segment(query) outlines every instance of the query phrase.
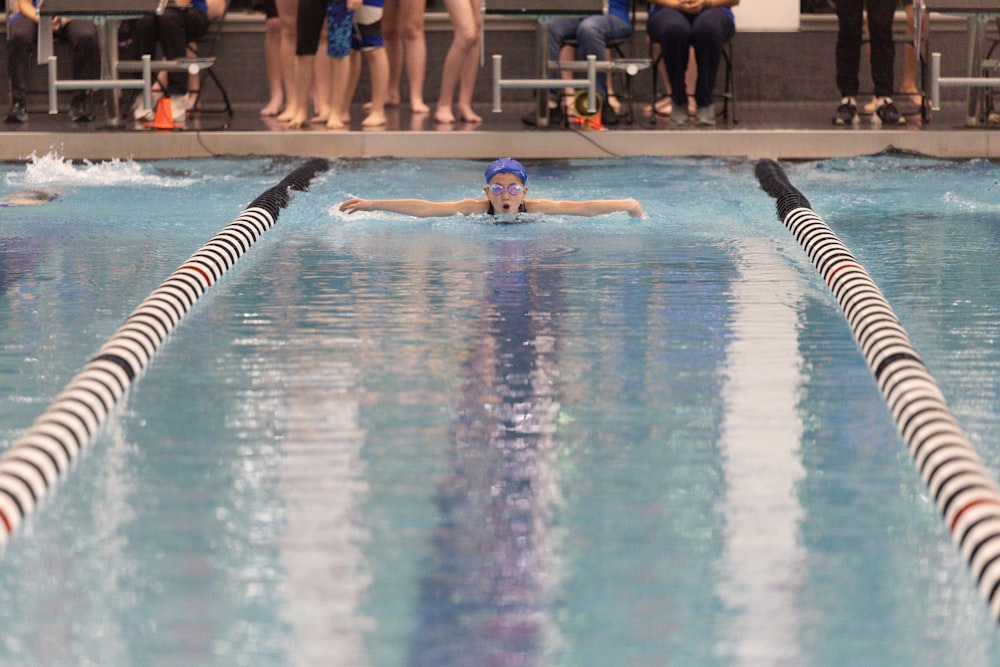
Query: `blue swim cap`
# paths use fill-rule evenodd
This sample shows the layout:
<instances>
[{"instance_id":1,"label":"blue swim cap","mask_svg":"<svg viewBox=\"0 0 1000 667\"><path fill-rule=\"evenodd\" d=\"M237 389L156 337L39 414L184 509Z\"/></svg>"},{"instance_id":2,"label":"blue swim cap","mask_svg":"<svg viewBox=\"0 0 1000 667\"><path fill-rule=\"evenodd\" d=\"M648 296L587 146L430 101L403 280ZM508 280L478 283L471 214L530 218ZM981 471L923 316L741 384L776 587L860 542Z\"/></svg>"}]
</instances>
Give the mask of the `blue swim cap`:
<instances>
[{"instance_id":1,"label":"blue swim cap","mask_svg":"<svg viewBox=\"0 0 1000 667\"><path fill-rule=\"evenodd\" d=\"M527 173L525 167L519 162L512 158L499 158L488 165L485 172L486 182L489 183L496 174L503 173L510 173L518 176L521 180L522 184L526 184L527 180Z\"/></svg>"}]
</instances>

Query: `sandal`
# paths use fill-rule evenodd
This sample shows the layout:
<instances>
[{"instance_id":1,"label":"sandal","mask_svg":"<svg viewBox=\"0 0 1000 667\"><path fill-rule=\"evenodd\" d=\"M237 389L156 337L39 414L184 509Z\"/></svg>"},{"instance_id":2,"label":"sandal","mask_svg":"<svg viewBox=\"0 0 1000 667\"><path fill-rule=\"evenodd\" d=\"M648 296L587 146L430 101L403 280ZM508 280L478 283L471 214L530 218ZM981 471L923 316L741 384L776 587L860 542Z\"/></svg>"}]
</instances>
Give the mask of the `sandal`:
<instances>
[{"instance_id":1,"label":"sandal","mask_svg":"<svg viewBox=\"0 0 1000 667\"><path fill-rule=\"evenodd\" d=\"M672 99L668 96L656 101L653 107L657 116L664 117L670 117L672 110Z\"/></svg>"}]
</instances>

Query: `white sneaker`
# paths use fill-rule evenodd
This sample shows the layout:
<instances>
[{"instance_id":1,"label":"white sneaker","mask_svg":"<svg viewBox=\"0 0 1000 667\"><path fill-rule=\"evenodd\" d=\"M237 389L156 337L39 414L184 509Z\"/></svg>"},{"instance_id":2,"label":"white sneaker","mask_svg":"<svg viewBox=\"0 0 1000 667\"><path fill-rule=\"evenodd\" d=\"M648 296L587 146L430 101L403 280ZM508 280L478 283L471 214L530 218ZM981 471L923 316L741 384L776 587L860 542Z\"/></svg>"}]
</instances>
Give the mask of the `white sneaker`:
<instances>
[{"instance_id":1,"label":"white sneaker","mask_svg":"<svg viewBox=\"0 0 1000 667\"><path fill-rule=\"evenodd\" d=\"M671 122L676 127L683 127L688 125L689 117L687 109L674 104L670 113Z\"/></svg>"},{"instance_id":2,"label":"white sneaker","mask_svg":"<svg viewBox=\"0 0 1000 667\"><path fill-rule=\"evenodd\" d=\"M186 118L186 113L188 107L186 95L178 95L170 97L173 120L176 125L184 125Z\"/></svg>"},{"instance_id":3,"label":"white sneaker","mask_svg":"<svg viewBox=\"0 0 1000 667\"><path fill-rule=\"evenodd\" d=\"M132 107L132 111L135 121L142 122L150 122L154 120L155 116L154 109L144 108L142 95L138 95L134 101Z\"/></svg>"},{"instance_id":4,"label":"white sneaker","mask_svg":"<svg viewBox=\"0 0 1000 667\"><path fill-rule=\"evenodd\" d=\"M716 125L716 117L714 104L710 104L706 106L698 108L696 114L696 121L699 126L712 126Z\"/></svg>"}]
</instances>

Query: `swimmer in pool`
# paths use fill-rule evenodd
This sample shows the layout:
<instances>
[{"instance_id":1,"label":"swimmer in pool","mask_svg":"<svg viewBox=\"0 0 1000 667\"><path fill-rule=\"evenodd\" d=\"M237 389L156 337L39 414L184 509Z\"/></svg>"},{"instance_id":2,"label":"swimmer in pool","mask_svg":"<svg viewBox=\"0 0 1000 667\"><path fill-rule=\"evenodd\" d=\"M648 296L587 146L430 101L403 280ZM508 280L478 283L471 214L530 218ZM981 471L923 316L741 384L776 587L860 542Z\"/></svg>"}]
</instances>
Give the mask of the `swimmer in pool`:
<instances>
[{"instance_id":1,"label":"swimmer in pool","mask_svg":"<svg viewBox=\"0 0 1000 667\"><path fill-rule=\"evenodd\" d=\"M45 204L57 198L57 194L53 192L41 190L20 190L0 198L0 207L28 206L32 206Z\"/></svg>"},{"instance_id":2,"label":"swimmer in pool","mask_svg":"<svg viewBox=\"0 0 1000 667\"><path fill-rule=\"evenodd\" d=\"M486 170L485 199L471 198L454 201L436 202L418 199L369 200L357 198L348 199L340 205L339 210L349 213L360 211L385 211L420 217L434 217L458 214L471 215L480 214L491 215L525 213L563 215L592 216L622 211L628 212L632 217L640 217L645 214L642 205L634 198L575 201L527 198L527 171L521 163L511 158L501 158L490 163Z\"/></svg>"}]
</instances>

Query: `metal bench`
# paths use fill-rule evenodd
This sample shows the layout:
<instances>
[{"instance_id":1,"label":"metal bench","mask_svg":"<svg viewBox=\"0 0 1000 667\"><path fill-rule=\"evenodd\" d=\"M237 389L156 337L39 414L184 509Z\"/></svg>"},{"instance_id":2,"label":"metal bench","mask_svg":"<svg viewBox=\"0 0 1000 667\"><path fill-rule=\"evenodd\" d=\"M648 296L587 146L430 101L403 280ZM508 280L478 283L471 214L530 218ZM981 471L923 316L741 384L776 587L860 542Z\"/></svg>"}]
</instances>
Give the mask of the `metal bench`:
<instances>
[{"instance_id":1,"label":"metal bench","mask_svg":"<svg viewBox=\"0 0 1000 667\"><path fill-rule=\"evenodd\" d=\"M62 17L76 19L91 19L97 24L101 61L101 80L59 80L57 72L57 60L54 54L52 32L47 21L39 21L38 46L38 64L48 64L49 114L57 114L57 92L64 90L110 90L108 109L108 124L115 125L119 124L118 98L114 91L121 89L137 89L143 92L145 102L151 105L151 70L148 57L143 60L142 79L117 79L118 50L117 21L163 12L168 0L41 0L38 6L39 16L45 18Z\"/></svg>"},{"instance_id":2,"label":"metal bench","mask_svg":"<svg viewBox=\"0 0 1000 667\"><path fill-rule=\"evenodd\" d=\"M993 63L984 60L984 51L986 24L991 18L1000 17L1000 0L914 0L915 28L915 48L918 54L922 54L922 39L922 25L929 11L968 16L968 43L966 77L941 77L941 53L930 53L929 90L932 110L940 110L940 87L968 87L966 126L984 125L987 121L988 100L990 89L1000 87L1000 78L995 77L996 69Z\"/></svg>"}]
</instances>

